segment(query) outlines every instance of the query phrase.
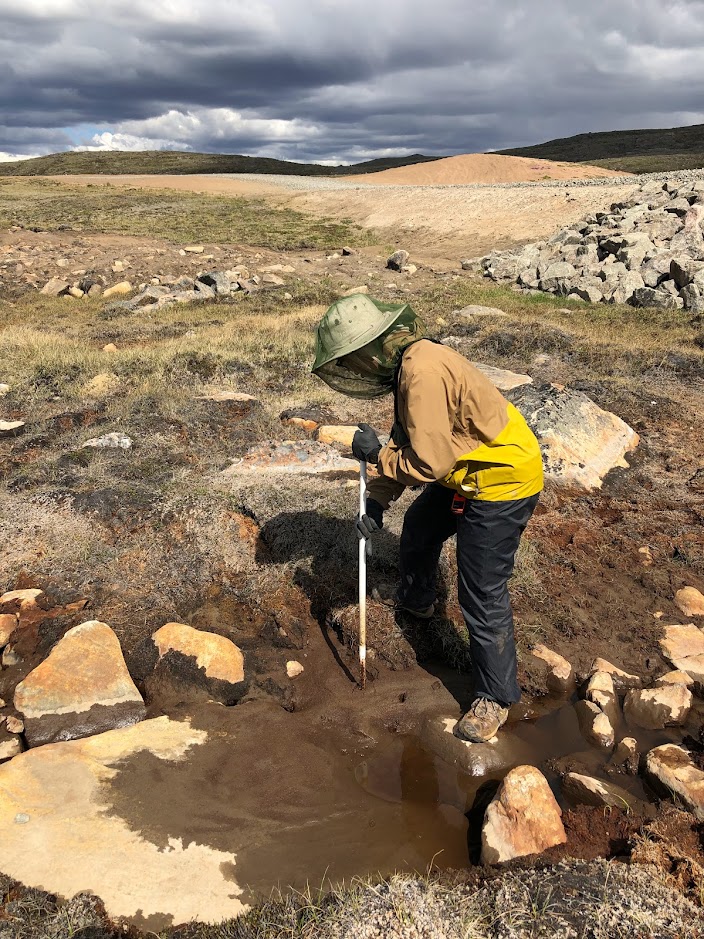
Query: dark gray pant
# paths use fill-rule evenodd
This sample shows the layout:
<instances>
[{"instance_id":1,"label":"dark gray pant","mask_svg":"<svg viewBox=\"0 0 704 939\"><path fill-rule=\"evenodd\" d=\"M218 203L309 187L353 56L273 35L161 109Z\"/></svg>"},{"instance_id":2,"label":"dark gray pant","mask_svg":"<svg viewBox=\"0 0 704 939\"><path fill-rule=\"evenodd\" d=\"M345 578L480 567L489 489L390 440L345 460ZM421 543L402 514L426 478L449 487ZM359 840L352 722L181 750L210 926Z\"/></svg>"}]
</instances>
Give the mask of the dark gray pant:
<instances>
[{"instance_id":1,"label":"dark gray pant","mask_svg":"<svg viewBox=\"0 0 704 939\"><path fill-rule=\"evenodd\" d=\"M519 500L498 502L467 500L463 516L451 513L453 491L438 484L427 486L406 513L400 544L401 584L399 590L399 602L414 609L424 609L435 601L438 564L443 543L456 532L457 539L458 599L469 632L475 696L488 698L507 706L520 700L513 620L508 586L521 536L538 502L538 495Z\"/></svg>"}]
</instances>

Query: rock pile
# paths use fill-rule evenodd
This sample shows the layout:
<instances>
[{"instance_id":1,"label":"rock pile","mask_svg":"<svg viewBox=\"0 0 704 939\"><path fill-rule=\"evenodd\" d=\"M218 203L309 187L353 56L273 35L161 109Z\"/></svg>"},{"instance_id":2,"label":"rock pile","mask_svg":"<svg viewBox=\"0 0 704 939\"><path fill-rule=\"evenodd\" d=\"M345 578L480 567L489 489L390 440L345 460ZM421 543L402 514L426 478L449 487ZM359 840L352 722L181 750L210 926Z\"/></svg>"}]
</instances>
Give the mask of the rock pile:
<instances>
[{"instance_id":1,"label":"rock pile","mask_svg":"<svg viewBox=\"0 0 704 939\"><path fill-rule=\"evenodd\" d=\"M704 313L704 181L673 181L648 181L627 200L612 204L609 211L587 215L572 227L562 229L549 240L528 245L516 252L495 252L482 259L484 274L498 282L513 282L526 289L543 291L590 302L629 303L635 306L668 310L684 308L694 313Z\"/></svg>"}]
</instances>

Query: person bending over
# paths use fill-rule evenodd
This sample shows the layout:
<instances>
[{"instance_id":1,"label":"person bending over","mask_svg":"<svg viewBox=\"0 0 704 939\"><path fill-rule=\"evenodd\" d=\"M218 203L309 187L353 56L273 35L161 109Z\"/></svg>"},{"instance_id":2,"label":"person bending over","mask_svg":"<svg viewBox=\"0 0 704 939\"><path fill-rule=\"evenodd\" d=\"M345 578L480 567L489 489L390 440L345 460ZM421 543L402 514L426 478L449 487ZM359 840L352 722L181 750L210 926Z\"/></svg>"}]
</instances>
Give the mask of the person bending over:
<instances>
[{"instance_id":1,"label":"person bending over","mask_svg":"<svg viewBox=\"0 0 704 939\"><path fill-rule=\"evenodd\" d=\"M435 610L437 571L443 542L456 533L459 604L469 632L475 699L454 730L459 737L476 743L492 739L507 719L509 707L520 699L512 612L508 586L521 536L535 509L544 480L539 444L520 413L477 368L455 350L425 337L423 324L409 305L383 304L361 294L340 299L329 308L318 327L314 373L336 391L364 400L390 393L394 394L395 420L388 445L383 447L371 426L361 423L352 443L355 457L377 465L378 476L369 482L366 514L358 522L359 535L366 539L383 527L383 513L406 487L425 487L405 514L400 544L400 582L396 599L398 607L417 617L430 620Z\"/></svg>"}]
</instances>

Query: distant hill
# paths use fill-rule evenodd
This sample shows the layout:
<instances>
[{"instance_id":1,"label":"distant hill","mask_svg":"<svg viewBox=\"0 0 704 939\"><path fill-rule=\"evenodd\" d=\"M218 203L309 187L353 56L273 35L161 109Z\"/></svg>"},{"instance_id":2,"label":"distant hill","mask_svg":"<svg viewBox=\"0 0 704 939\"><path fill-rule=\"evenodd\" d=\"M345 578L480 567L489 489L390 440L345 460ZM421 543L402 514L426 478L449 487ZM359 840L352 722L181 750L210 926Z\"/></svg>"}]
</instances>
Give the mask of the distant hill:
<instances>
[{"instance_id":1,"label":"distant hill","mask_svg":"<svg viewBox=\"0 0 704 939\"><path fill-rule=\"evenodd\" d=\"M328 176L335 175L355 175L376 172L387 169L441 159L437 157L414 154L403 157L382 158L347 166L325 166L238 155L166 151L85 151L60 153L18 161L0 163L0 176L23 176L117 174L149 175L154 174L200 174L243 173Z\"/></svg>"},{"instance_id":2,"label":"distant hill","mask_svg":"<svg viewBox=\"0 0 704 939\"><path fill-rule=\"evenodd\" d=\"M700 168L704 167L704 124L666 129L647 129L589 133L549 141L540 145L502 150L502 154L537 158L558 161L587 163L612 169L635 173L660 172Z\"/></svg>"}]
</instances>

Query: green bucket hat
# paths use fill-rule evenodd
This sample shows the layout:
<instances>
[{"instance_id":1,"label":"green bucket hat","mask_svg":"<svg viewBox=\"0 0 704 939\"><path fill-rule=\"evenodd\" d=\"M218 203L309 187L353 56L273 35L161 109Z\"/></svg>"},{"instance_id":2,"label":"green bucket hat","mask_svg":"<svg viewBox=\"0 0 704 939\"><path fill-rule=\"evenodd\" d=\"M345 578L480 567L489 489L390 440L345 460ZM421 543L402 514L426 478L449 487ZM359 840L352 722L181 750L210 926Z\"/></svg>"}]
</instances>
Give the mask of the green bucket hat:
<instances>
[{"instance_id":1,"label":"green bucket hat","mask_svg":"<svg viewBox=\"0 0 704 939\"><path fill-rule=\"evenodd\" d=\"M422 338L425 333L423 325L409 304L384 304L360 293L341 299L332 304L317 327L316 356L312 371L332 388L352 397L369 398L380 396L392 391L395 372L401 352L410 344Z\"/></svg>"}]
</instances>

